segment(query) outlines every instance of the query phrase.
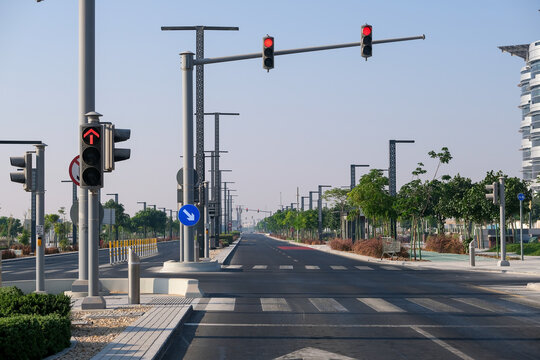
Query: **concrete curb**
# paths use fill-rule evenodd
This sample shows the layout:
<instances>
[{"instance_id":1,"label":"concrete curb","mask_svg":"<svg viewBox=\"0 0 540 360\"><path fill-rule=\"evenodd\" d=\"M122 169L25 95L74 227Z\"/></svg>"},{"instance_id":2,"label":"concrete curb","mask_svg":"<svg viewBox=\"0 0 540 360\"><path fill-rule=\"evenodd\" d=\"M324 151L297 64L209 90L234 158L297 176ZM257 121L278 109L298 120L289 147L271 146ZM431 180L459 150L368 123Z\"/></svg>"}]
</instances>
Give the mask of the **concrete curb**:
<instances>
[{"instance_id":1,"label":"concrete curb","mask_svg":"<svg viewBox=\"0 0 540 360\"><path fill-rule=\"evenodd\" d=\"M286 242L292 244L308 247L324 252L348 258L360 260L373 263L384 264L414 268L418 268L434 270L470 271L500 273L507 273L523 275L540 275L540 269L535 271L515 270L511 268L497 269L484 269L476 267L472 267L468 266L464 267L451 267L443 268L436 265L432 262L417 262L397 261L383 260L362 255L330 249L327 245L325 248L316 247L321 245L310 245L277 238L265 234L265 236L275 240Z\"/></svg>"},{"instance_id":2,"label":"concrete curb","mask_svg":"<svg viewBox=\"0 0 540 360\"><path fill-rule=\"evenodd\" d=\"M164 356L171 345L174 338L182 331L183 325L193 312L193 307L190 305L169 335L166 337L159 349L156 353L152 358L154 360L161 360Z\"/></svg>"},{"instance_id":3,"label":"concrete curb","mask_svg":"<svg viewBox=\"0 0 540 360\"><path fill-rule=\"evenodd\" d=\"M222 265L226 265L227 263L234 254L236 250L237 246L240 242L242 238L240 235L239 239L238 239L225 249L218 254L215 259L218 263Z\"/></svg>"}]
</instances>

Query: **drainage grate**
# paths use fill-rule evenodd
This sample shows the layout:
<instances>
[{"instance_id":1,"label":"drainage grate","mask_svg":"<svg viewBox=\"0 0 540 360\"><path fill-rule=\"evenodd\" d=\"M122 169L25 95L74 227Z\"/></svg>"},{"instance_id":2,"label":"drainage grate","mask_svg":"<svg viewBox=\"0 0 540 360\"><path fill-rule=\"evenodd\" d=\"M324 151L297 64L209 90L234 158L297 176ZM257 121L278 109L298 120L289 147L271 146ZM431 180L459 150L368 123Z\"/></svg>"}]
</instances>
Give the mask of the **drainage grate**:
<instances>
[{"instance_id":1,"label":"drainage grate","mask_svg":"<svg viewBox=\"0 0 540 360\"><path fill-rule=\"evenodd\" d=\"M194 299L195 298L174 297L156 297L152 299L153 300L147 304L150 305L188 305L192 303Z\"/></svg>"}]
</instances>

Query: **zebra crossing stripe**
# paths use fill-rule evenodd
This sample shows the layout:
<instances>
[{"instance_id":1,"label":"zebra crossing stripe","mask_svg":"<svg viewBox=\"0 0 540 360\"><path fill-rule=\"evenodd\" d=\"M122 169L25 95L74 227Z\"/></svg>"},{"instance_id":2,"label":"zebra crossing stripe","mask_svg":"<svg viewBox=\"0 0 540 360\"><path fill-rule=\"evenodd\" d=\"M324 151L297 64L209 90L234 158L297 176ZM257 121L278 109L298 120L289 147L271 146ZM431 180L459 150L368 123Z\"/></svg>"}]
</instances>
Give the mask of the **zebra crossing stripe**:
<instances>
[{"instance_id":1,"label":"zebra crossing stripe","mask_svg":"<svg viewBox=\"0 0 540 360\"><path fill-rule=\"evenodd\" d=\"M293 265L280 265L279 268L281 270L291 270L293 269Z\"/></svg>"},{"instance_id":2,"label":"zebra crossing stripe","mask_svg":"<svg viewBox=\"0 0 540 360\"><path fill-rule=\"evenodd\" d=\"M377 298L358 298L356 299L368 306L374 310L378 312L405 312L404 310L398 307L383 299Z\"/></svg>"},{"instance_id":3,"label":"zebra crossing stripe","mask_svg":"<svg viewBox=\"0 0 540 360\"><path fill-rule=\"evenodd\" d=\"M333 298L309 298L309 301L316 307L318 311L323 312L347 312L349 311Z\"/></svg>"},{"instance_id":4,"label":"zebra crossing stripe","mask_svg":"<svg viewBox=\"0 0 540 360\"><path fill-rule=\"evenodd\" d=\"M395 271L397 270L401 270L403 269L396 267L398 266L389 265L391 266L381 266L379 267L385 270Z\"/></svg>"},{"instance_id":5,"label":"zebra crossing stripe","mask_svg":"<svg viewBox=\"0 0 540 360\"><path fill-rule=\"evenodd\" d=\"M318 270L320 269L319 266L311 265L307 265L304 267L308 270Z\"/></svg>"},{"instance_id":6,"label":"zebra crossing stripe","mask_svg":"<svg viewBox=\"0 0 540 360\"><path fill-rule=\"evenodd\" d=\"M329 266L334 270L345 270L348 269L344 266Z\"/></svg>"},{"instance_id":7,"label":"zebra crossing stripe","mask_svg":"<svg viewBox=\"0 0 540 360\"><path fill-rule=\"evenodd\" d=\"M372 270L374 269L368 266L355 266L356 269L361 270Z\"/></svg>"},{"instance_id":8,"label":"zebra crossing stripe","mask_svg":"<svg viewBox=\"0 0 540 360\"><path fill-rule=\"evenodd\" d=\"M258 270L262 270L267 269L267 265L256 265L252 267L254 268L252 269Z\"/></svg>"},{"instance_id":9,"label":"zebra crossing stripe","mask_svg":"<svg viewBox=\"0 0 540 360\"><path fill-rule=\"evenodd\" d=\"M228 269L240 269L244 266L242 265L225 265L225 268Z\"/></svg>"},{"instance_id":10,"label":"zebra crossing stripe","mask_svg":"<svg viewBox=\"0 0 540 360\"><path fill-rule=\"evenodd\" d=\"M509 312L510 310L502 306L497 305L481 299L475 298L454 298L452 299L466 304L475 307L492 312L501 313Z\"/></svg>"},{"instance_id":11,"label":"zebra crossing stripe","mask_svg":"<svg viewBox=\"0 0 540 360\"><path fill-rule=\"evenodd\" d=\"M207 305L206 306L205 310L208 311L234 311L236 298L211 298Z\"/></svg>"},{"instance_id":12,"label":"zebra crossing stripe","mask_svg":"<svg viewBox=\"0 0 540 360\"><path fill-rule=\"evenodd\" d=\"M262 311L284 311L282 312L292 311L290 307L284 298L260 298L261 308L262 306Z\"/></svg>"},{"instance_id":13,"label":"zebra crossing stripe","mask_svg":"<svg viewBox=\"0 0 540 360\"><path fill-rule=\"evenodd\" d=\"M451 306L429 298L407 298L407 300L434 312L462 312L462 310L456 308Z\"/></svg>"}]
</instances>

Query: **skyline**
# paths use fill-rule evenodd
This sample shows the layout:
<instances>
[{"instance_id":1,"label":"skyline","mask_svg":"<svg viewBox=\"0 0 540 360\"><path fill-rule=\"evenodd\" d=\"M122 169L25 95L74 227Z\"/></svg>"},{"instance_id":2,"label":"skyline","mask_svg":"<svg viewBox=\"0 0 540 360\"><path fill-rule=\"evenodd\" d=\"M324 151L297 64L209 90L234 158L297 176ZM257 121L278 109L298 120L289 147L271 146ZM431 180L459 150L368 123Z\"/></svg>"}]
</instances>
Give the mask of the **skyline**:
<instances>
[{"instance_id":1,"label":"skyline","mask_svg":"<svg viewBox=\"0 0 540 360\"><path fill-rule=\"evenodd\" d=\"M417 162L425 162L430 177L436 164L430 161L427 152L447 145L454 158L440 173L482 179L487 170L502 170L511 176L521 176L519 92L519 71L524 61L500 52L497 46L534 42L540 38L537 5L528 0L518 6L502 2L486 7L484 2L454 6L422 2L370 4L370 10L353 1L340 2L347 9L337 9L324 2L294 3L279 1L270 9L258 4L237 1L227 5L212 1L181 5L173 1L164 1L158 9L139 2L118 1L113 4L97 1L96 8L96 111L104 115L101 119L132 130L132 138L120 147L132 148L131 160L119 163L114 173L105 175L103 194L117 192L129 215L143 208L136 201L145 201L176 210L176 172L181 165L180 51L195 51L193 32L160 32L161 25L211 25L240 26L240 31L205 33L205 56L212 57L260 51L261 39L267 33L275 37L276 50L299 47L359 41L361 24L373 24L374 39L426 34L426 40L374 46L373 55L366 63L360 56L359 48L277 57L274 69L267 73L258 59L205 67L205 111L239 112L241 116L221 119L221 148L228 151L220 160L223 169L233 169L223 180L236 182L237 204L261 210L277 210L282 192L284 206L296 200L296 186L303 196L324 182L337 187L349 184L349 165L353 163L371 164L372 168L388 167L388 139L414 139L416 144L397 146L397 188L410 180ZM67 166L77 153L78 115L77 91L78 35L77 4L47 0L43 2L0 3L0 46L7 51L0 59L0 101L8 127L1 140L43 140L46 144L46 214L71 205L71 187L59 181L68 179ZM9 156L21 156L30 146L0 146L0 185L4 190L0 199L0 216L22 217L30 203L30 195L9 180ZM213 121L206 119L205 148L213 151ZM181 9L187 16L180 18L173 13ZM201 15L210 3L215 10ZM368 171L357 168L357 179ZM366 9L366 16L353 16ZM246 5L240 12L234 4ZM102 203L113 197L102 196Z\"/></svg>"}]
</instances>

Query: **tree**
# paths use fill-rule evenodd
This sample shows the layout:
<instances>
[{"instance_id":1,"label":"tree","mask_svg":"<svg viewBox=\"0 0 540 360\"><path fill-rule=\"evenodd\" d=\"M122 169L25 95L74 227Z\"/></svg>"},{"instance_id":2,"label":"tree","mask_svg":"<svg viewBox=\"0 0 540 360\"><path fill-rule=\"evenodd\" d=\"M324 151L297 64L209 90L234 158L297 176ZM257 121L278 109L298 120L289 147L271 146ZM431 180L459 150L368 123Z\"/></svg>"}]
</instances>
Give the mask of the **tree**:
<instances>
[{"instance_id":1,"label":"tree","mask_svg":"<svg viewBox=\"0 0 540 360\"><path fill-rule=\"evenodd\" d=\"M332 215L332 219L329 224L330 228L341 232L343 223L343 218L346 213L350 208L350 201L348 195L351 190L339 188L333 188L326 191L323 195L323 199L330 201L334 204L334 211L340 214L337 218L337 222L334 221L336 217ZM341 237L344 237L345 233L341 233Z\"/></svg>"}]
</instances>

